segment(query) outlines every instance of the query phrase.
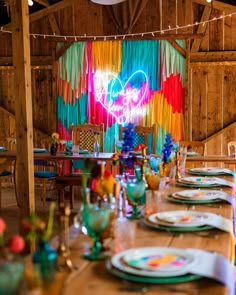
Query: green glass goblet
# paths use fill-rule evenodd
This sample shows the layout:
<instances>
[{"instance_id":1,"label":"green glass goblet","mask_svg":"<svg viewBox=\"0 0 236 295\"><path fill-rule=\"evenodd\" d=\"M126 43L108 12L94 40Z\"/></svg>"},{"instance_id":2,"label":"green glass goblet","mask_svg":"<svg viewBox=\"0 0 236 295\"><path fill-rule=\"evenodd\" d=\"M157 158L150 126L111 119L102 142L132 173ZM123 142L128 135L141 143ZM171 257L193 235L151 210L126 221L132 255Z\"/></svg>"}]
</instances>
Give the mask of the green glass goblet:
<instances>
[{"instance_id":1,"label":"green glass goblet","mask_svg":"<svg viewBox=\"0 0 236 295\"><path fill-rule=\"evenodd\" d=\"M101 251L102 250L102 246L100 241L100 237L106 228L108 224L110 215L110 207L104 204L88 204L84 206L83 213L83 221L84 225L86 228L89 235L90 236L94 239L94 243L92 247L92 251L89 253L85 253L83 257L86 259L91 260L102 260L107 258L108 256L107 254Z\"/></svg>"},{"instance_id":2,"label":"green glass goblet","mask_svg":"<svg viewBox=\"0 0 236 295\"><path fill-rule=\"evenodd\" d=\"M136 180L131 180L127 181L126 185L128 198L129 198L132 203L132 214L127 216L130 219L137 219L141 217L138 207L140 201L144 195L145 194L146 184L145 182L146 181L134 179Z\"/></svg>"}]
</instances>

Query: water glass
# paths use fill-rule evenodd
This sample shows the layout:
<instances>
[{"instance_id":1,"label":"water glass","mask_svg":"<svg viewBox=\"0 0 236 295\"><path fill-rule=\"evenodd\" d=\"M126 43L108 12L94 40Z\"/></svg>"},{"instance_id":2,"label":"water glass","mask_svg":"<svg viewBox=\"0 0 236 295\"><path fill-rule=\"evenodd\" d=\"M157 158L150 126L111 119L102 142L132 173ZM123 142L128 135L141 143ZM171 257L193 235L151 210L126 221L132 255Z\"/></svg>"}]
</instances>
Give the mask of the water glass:
<instances>
[{"instance_id":1,"label":"water glass","mask_svg":"<svg viewBox=\"0 0 236 295\"><path fill-rule=\"evenodd\" d=\"M124 217L119 217L121 218L117 218L114 222L114 238L113 242L114 248L114 252L117 253L127 249L133 248L135 247L136 229L136 223L131 221Z\"/></svg>"},{"instance_id":2,"label":"water glass","mask_svg":"<svg viewBox=\"0 0 236 295\"><path fill-rule=\"evenodd\" d=\"M149 216L150 215L157 212L161 211L162 195L161 191L155 190L147 190L146 193L145 213L145 215Z\"/></svg>"}]
</instances>

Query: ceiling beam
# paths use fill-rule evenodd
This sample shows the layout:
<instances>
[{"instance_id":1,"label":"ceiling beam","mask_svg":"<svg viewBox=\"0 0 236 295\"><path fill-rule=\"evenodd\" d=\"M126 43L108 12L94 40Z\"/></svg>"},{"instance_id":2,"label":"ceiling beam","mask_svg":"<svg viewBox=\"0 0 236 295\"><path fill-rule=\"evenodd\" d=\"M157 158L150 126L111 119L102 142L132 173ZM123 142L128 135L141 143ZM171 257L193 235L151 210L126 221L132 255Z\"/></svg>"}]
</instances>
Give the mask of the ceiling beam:
<instances>
[{"instance_id":1,"label":"ceiling beam","mask_svg":"<svg viewBox=\"0 0 236 295\"><path fill-rule=\"evenodd\" d=\"M39 20L39 19L48 15L52 13L56 12L74 4L79 2L76 0L62 0L62 1L55 4L49 6L34 13L30 14L29 18L29 22L33 22ZM9 29L10 31L11 27L11 23L10 23L3 26L5 30Z\"/></svg>"},{"instance_id":2,"label":"ceiling beam","mask_svg":"<svg viewBox=\"0 0 236 295\"><path fill-rule=\"evenodd\" d=\"M201 5L213 7L215 9L217 9L221 11L225 11L230 13L235 12L236 8L236 6L221 2L217 1L214 1L211 3L206 2L206 0L192 0L192 3L202 4Z\"/></svg>"},{"instance_id":3,"label":"ceiling beam","mask_svg":"<svg viewBox=\"0 0 236 295\"><path fill-rule=\"evenodd\" d=\"M54 14L49 14L48 17L49 22L52 30L53 34L55 33L56 35L60 35L60 30L59 28Z\"/></svg>"},{"instance_id":4,"label":"ceiling beam","mask_svg":"<svg viewBox=\"0 0 236 295\"><path fill-rule=\"evenodd\" d=\"M50 2L49 4L48 0L33 0L36 2L42 5L43 6L47 7L50 6Z\"/></svg>"},{"instance_id":5,"label":"ceiling beam","mask_svg":"<svg viewBox=\"0 0 236 295\"><path fill-rule=\"evenodd\" d=\"M179 52L182 56L186 58L186 52L175 40L171 39L167 39L168 42Z\"/></svg>"},{"instance_id":6,"label":"ceiling beam","mask_svg":"<svg viewBox=\"0 0 236 295\"><path fill-rule=\"evenodd\" d=\"M204 22L208 20L209 20L212 10L212 8L208 6L205 6L204 10L201 17L200 23L197 30L197 33L201 33L205 34L207 28L207 24L206 23L202 23ZM195 39L191 47L191 52L196 52L198 51L202 40L198 39Z\"/></svg>"}]
</instances>

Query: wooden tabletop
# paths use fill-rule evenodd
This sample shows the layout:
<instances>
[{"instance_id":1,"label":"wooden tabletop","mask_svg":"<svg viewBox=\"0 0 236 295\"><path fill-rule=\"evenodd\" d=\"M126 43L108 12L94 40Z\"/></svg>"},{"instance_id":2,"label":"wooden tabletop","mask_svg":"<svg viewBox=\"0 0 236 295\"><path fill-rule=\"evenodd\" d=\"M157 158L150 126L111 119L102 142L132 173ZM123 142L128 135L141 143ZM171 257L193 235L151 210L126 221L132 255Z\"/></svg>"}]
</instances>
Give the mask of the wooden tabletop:
<instances>
[{"instance_id":1,"label":"wooden tabletop","mask_svg":"<svg viewBox=\"0 0 236 295\"><path fill-rule=\"evenodd\" d=\"M42 152L40 153L33 153L34 157L34 159L47 160L56 160L54 161L63 160L77 160L86 159L88 158L94 160L100 161L105 160L103 161L108 161L112 160L111 158L113 155L113 153L99 153L97 156L92 153L88 154L80 154L66 155L66 153L64 152L57 152L57 154L56 155L52 155L48 152ZM0 158L6 158L15 159L17 158L17 154L16 151L1 151L0 154Z\"/></svg>"},{"instance_id":2,"label":"wooden tabletop","mask_svg":"<svg viewBox=\"0 0 236 295\"><path fill-rule=\"evenodd\" d=\"M175 294L199 294L210 295L214 294L221 295L225 295L229 293L225 286L214 280L203 278L199 280L185 283L169 284L138 284L130 283L114 276L107 271L105 261L91 262L83 259L82 255L85 251L89 251L92 244L92 239L79 233L79 236L74 235L74 239L71 243L71 258L73 263L79 266L77 270L67 276L60 294L67 295L81 294L86 295L104 295L105 292L110 295L127 294L140 294L145 293L149 295L156 294L160 295ZM141 220L132 222L137 223L136 243L135 247L153 246L183 248L195 248L215 252L221 254L228 259L232 260L232 254L234 250L233 239L232 234L215 229L209 231L176 233L158 230L147 227ZM182 190L185 188L177 187L171 183L163 193L160 200L160 211L179 210L192 210L215 213L223 216L232 220L233 216L232 206L227 203L214 203L202 205L188 205L168 202L164 196L173 192ZM229 193L231 193L231 188L223 188ZM112 241L108 241L108 244L112 245ZM60 286L62 281L58 280Z\"/></svg>"}]
</instances>

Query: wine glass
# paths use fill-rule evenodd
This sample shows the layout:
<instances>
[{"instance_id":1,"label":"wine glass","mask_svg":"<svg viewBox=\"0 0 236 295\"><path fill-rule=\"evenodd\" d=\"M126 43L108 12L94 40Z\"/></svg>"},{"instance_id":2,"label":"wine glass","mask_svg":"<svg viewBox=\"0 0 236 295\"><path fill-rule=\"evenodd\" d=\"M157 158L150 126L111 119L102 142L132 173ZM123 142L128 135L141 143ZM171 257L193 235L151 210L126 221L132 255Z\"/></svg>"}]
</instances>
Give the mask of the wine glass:
<instances>
[{"instance_id":1,"label":"wine glass","mask_svg":"<svg viewBox=\"0 0 236 295\"><path fill-rule=\"evenodd\" d=\"M126 184L127 194L132 203L132 213L130 216L126 216L130 219L137 219L140 217L140 213L138 209L138 206L142 197L144 196L146 187L146 182L142 180L135 179L133 180L128 180Z\"/></svg>"},{"instance_id":2,"label":"wine glass","mask_svg":"<svg viewBox=\"0 0 236 295\"><path fill-rule=\"evenodd\" d=\"M92 252L88 253L85 253L83 257L86 259L91 260L102 260L107 258L107 254L101 251L102 247L100 239L100 235L103 233L107 226L109 221L110 215L110 208L107 204L103 204L96 203L92 204L88 204L84 206L83 212L82 214L84 226L85 226L89 235L90 236L94 239L94 243L92 247Z\"/></svg>"}]
</instances>

